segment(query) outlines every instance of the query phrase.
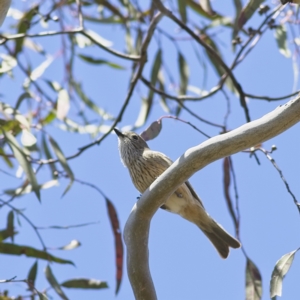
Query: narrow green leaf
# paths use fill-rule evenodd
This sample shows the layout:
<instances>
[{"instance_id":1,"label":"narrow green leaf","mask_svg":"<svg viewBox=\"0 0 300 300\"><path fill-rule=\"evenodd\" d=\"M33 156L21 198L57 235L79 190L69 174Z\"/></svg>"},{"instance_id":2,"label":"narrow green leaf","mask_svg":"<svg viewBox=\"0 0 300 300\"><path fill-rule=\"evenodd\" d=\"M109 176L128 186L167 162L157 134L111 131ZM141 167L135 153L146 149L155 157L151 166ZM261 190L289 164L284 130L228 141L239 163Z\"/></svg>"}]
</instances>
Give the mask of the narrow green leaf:
<instances>
[{"instance_id":1,"label":"narrow green leaf","mask_svg":"<svg viewBox=\"0 0 300 300\"><path fill-rule=\"evenodd\" d=\"M63 197L71 187L73 183L74 179L74 175L71 169L68 164L66 159L62 151L56 141L51 137L49 137L49 140L54 152L55 152L56 156L59 161L61 165L68 175L70 179L70 183L69 184L65 190L63 194Z\"/></svg>"},{"instance_id":2,"label":"narrow green leaf","mask_svg":"<svg viewBox=\"0 0 300 300\"><path fill-rule=\"evenodd\" d=\"M233 37L235 38L242 27L246 24L256 11L259 8L260 4L264 2L266 0L249 0L242 10L241 11L237 19L235 27L233 33Z\"/></svg>"},{"instance_id":3,"label":"narrow green leaf","mask_svg":"<svg viewBox=\"0 0 300 300\"><path fill-rule=\"evenodd\" d=\"M137 128L143 126L147 120L152 107L154 93L150 88L147 99L142 98L142 101L140 111L137 119L134 126ZM151 71L151 84L155 86L156 83L158 78L159 71L161 67L162 59L162 53L161 49L159 49L156 54L154 60Z\"/></svg>"},{"instance_id":4,"label":"narrow green leaf","mask_svg":"<svg viewBox=\"0 0 300 300\"><path fill-rule=\"evenodd\" d=\"M189 78L189 68L187 63L183 55L179 52L178 55L178 60L180 76L180 89L179 91L180 95L185 95L187 91L188 82Z\"/></svg>"},{"instance_id":5,"label":"narrow green leaf","mask_svg":"<svg viewBox=\"0 0 300 300\"><path fill-rule=\"evenodd\" d=\"M15 110L19 110L18 109L24 99L29 98L31 98L31 96L29 92L25 92L21 94L18 99L15 107Z\"/></svg>"},{"instance_id":6,"label":"narrow green leaf","mask_svg":"<svg viewBox=\"0 0 300 300\"><path fill-rule=\"evenodd\" d=\"M37 12L38 8L38 5L34 5L33 7L26 12L20 20L17 26L18 33L26 33L30 27L30 25L29 25L32 19ZM15 49L14 53L16 57L20 51L21 51L23 46L24 40L23 38L19 39L16 39L15 42Z\"/></svg>"},{"instance_id":7,"label":"narrow green leaf","mask_svg":"<svg viewBox=\"0 0 300 300\"><path fill-rule=\"evenodd\" d=\"M254 263L248 258L247 260L246 269L246 300L260 300L262 296L262 280L261 275L258 269Z\"/></svg>"},{"instance_id":8,"label":"narrow green leaf","mask_svg":"<svg viewBox=\"0 0 300 300\"><path fill-rule=\"evenodd\" d=\"M78 279L72 279L65 281L62 284L61 282L61 286L68 288L72 288L89 289L99 289L108 288L108 286L106 282L98 280L92 279L80 278L76 278Z\"/></svg>"},{"instance_id":9,"label":"narrow green leaf","mask_svg":"<svg viewBox=\"0 0 300 300\"><path fill-rule=\"evenodd\" d=\"M291 53L288 47L287 38L287 33L286 28L284 24L282 24L277 26L274 32L274 34L279 50L279 52L283 55L288 58L291 56Z\"/></svg>"},{"instance_id":10,"label":"narrow green leaf","mask_svg":"<svg viewBox=\"0 0 300 300\"><path fill-rule=\"evenodd\" d=\"M25 154L18 144L18 143L14 136L8 132L2 131L8 143L14 154L14 155L23 169L28 179L32 186L32 188L36 195L39 201L40 201L40 193L39 186L36 179L35 174L30 164L27 159Z\"/></svg>"},{"instance_id":11,"label":"narrow green leaf","mask_svg":"<svg viewBox=\"0 0 300 300\"><path fill-rule=\"evenodd\" d=\"M181 18L181 19L185 24L187 21L186 5L186 0L177 0L178 4L178 8Z\"/></svg>"},{"instance_id":12,"label":"narrow green leaf","mask_svg":"<svg viewBox=\"0 0 300 300\"><path fill-rule=\"evenodd\" d=\"M126 68L118 64L111 62L110 62L106 60L93 58L93 57L81 54L78 54L78 58L79 57L83 60L91 64L100 65L106 65L112 68L122 70L126 69Z\"/></svg>"},{"instance_id":13,"label":"narrow green leaf","mask_svg":"<svg viewBox=\"0 0 300 300\"><path fill-rule=\"evenodd\" d=\"M29 273L28 274L27 279L30 283L29 285L29 289L32 289L32 286L36 285L35 284L36 276L37 274L38 262L37 259L30 269Z\"/></svg>"},{"instance_id":14,"label":"narrow green leaf","mask_svg":"<svg viewBox=\"0 0 300 300\"><path fill-rule=\"evenodd\" d=\"M83 102L91 109L98 114L105 120L114 120L114 117L101 108L96 105L92 100L87 97L79 83L73 81L72 84L73 88L74 87L76 92Z\"/></svg>"},{"instance_id":15,"label":"narrow green leaf","mask_svg":"<svg viewBox=\"0 0 300 300\"><path fill-rule=\"evenodd\" d=\"M300 248L297 249L284 255L277 261L272 273L270 285L270 297L272 298L276 296L282 296L282 283L283 279L289 270L293 261L294 257L296 253Z\"/></svg>"},{"instance_id":16,"label":"narrow green leaf","mask_svg":"<svg viewBox=\"0 0 300 300\"><path fill-rule=\"evenodd\" d=\"M12 242L14 242L14 233L15 235L14 228L14 214L13 210L11 210L8 215L7 218L7 231L8 233L11 237Z\"/></svg>"},{"instance_id":17,"label":"narrow green leaf","mask_svg":"<svg viewBox=\"0 0 300 300\"><path fill-rule=\"evenodd\" d=\"M45 138L45 136L43 133L42 140L42 148L44 152L47 159L47 160L51 160L52 158L52 156L49 148ZM49 168L50 168L52 177L53 179L57 178L58 173L56 168L55 165L56 164L48 164Z\"/></svg>"},{"instance_id":18,"label":"narrow green leaf","mask_svg":"<svg viewBox=\"0 0 300 300\"><path fill-rule=\"evenodd\" d=\"M75 264L71 261L67 260L56 257L44 251L39 250L31 247L29 246L19 245L8 243L0 243L0 253L12 255L16 255L21 256L19 255L24 255L28 257L34 257L36 258L54 262L62 264L70 264L74 265Z\"/></svg>"},{"instance_id":19,"label":"narrow green leaf","mask_svg":"<svg viewBox=\"0 0 300 300\"><path fill-rule=\"evenodd\" d=\"M47 279L50 284L54 289L56 292L61 298L61 299L68 300L67 296L65 295L56 279L49 265L48 264L45 270L45 274Z\"/></svg>"}]
</instances>

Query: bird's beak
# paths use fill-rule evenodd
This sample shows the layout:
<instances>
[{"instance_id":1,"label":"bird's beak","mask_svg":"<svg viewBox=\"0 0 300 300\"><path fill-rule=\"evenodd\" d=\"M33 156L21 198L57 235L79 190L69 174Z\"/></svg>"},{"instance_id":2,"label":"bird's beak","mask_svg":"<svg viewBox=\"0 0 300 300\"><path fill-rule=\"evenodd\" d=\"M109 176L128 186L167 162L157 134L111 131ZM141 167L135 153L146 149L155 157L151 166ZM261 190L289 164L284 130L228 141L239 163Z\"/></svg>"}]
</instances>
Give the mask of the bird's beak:
<instances>
[{"instance_id":1,"label":"bird's beak","mask_svg":"<svg viewBox=\"0 0 300 300\"><path fill-rule=\"evenodd\" d=\"M119 138L123 138L124 136L124 134L120 131L118 129L114 128L115 133L116 133Z\"/></svg>"}]
</instances>

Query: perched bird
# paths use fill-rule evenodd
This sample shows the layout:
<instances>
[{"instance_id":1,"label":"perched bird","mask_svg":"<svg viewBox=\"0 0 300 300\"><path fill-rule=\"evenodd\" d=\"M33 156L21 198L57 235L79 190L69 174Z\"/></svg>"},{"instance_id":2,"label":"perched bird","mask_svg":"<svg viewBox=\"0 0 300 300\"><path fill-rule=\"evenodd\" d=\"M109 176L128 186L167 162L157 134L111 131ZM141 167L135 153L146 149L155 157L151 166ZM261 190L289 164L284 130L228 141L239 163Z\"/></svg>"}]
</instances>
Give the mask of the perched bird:
<instances>
[{"instance_id":1,"label":"perched bird","mask_svg":"<svg viewBox=\"0 0 300 300\"><path fill-rule=\"evenodd\" d=\"M123 163L128 169L133 183L139 192L143 193L153 182L159 176L173 163L170 158L160 152L151 150L147 144L141 136L134 132L122 132L115 128L114 130L118 137L120 157ZM229 254L229 247L238 248L241 246L240 242L234 238L228 233L216 222L212 219L206 211L200 199L188 181L186 181L172 194L161 208L173 213L178 214L198 226L213 244L222 258L227 258Z\"/></svg>"}]
</instances>

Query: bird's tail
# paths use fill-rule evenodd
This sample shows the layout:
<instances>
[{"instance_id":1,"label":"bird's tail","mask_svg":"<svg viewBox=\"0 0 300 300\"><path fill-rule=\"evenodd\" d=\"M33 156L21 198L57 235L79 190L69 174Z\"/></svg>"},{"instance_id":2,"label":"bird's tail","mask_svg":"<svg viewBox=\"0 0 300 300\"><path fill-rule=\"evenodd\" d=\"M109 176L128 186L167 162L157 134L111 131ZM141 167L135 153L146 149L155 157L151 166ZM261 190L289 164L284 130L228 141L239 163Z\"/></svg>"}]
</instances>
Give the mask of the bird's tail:
<instances>
[{"instance_id":1,"label":"bird's tail","mask_svg":"<svg viewBox=\"0 0 300 300\"><path fill-rule=\"evenodd\" d=\"M241 245L239 241L233 237L223 229L221 225L220 225L211 218L209 217L210 218L210 222L205 224L203 227L203 223L197 224L198 226L204 233L209 239L215 247L222 258L227 258L229 254L229 247L233 248L237 248L241 247Z\"/></svg>"}]
</instances>

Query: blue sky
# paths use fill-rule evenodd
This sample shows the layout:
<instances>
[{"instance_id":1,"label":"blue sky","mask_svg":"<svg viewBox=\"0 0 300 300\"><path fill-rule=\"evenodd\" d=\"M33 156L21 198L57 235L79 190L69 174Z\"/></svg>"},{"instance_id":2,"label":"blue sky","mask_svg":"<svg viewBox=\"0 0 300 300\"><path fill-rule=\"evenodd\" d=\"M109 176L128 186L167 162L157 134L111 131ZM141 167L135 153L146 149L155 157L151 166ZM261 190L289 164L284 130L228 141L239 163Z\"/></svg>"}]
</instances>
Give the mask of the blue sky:
<instances>
[{"instance_id":1,"label":"blue sky","mask_svg":"<svg viewBox=\"0 0 300 300\"><path fill-rule=\"evenodd\" d=\"M127 275L125 262L123 279L119 295L114 295L115 281L114 242L104 199L94 189L74 183L70 191L62 198L62 194L69 182L62 178L59 186L42 191L42 204L31 194L21 197L12 202L17 208L24 209L26 214L36 226L68 225L99 221L97 225L67 230L45 230L41 233L48 247L61 247L75 238L82 243L82 247L69 251L51 251L54 255L75 261L76 267L51 263L51 268L59 282L76 277L96 278L108 282L110 289L95 291L80 291L64 289L69 299L134 299ZM159 299L190 299L245 299L245 258L241 250L233 250L227 260L222 260L207 239L196 226L175 215L159 210L152 220L149 247L151 272ZM269 299L269 283L275 263L281 256L299 247L299 214L278 173L269 161L259 152L260 165L246 153L238 153L232 157L237 180L241 218L241 241L248 255L260 270L263 280L263 299ZM115 205L122 229L139 194L131 182L128 172L120 162L116 135L112 134L99 146L94 146L69 163L77 179L83 180L97 185ZM282 96L292 92L294 78L291 58L286 58L279 53L272 31L268 31L249 55L233 72L246 92L257 95ZM126 96L131 68L131 63L115 57L99 48L94 47L86 49L78 49L77 52L114 62L124 66L126 70L117 71L106 66L91 66L77 59L74 71L76 79L82 82L84 90L100 107L113 114L117 114ZM226 206L223 188L222 160L215 162L195 174L190 181L204 203L207 210L225 229L234 235L234 227ZM271 155L280 167L291 189L299 201L299 133L300 125L298 124L286 132L263 144L268 151L274 143L278 149ZM148 143L152 149L164 152L174 161L189 148L203 142L206 138L184 123L164 118L162 131L158 137ZM196 58L189 41L177 43L190 66L190 85L209 90L219 79L210 67L206 74ZM201 116L212 121L221 122L226 112L226 100L221 92L201 102L191 102L187 105ZM61 146L66 156L73 154L80 147L92 141L90 137L60 130L58 121L46 130ZM31 258L1 255L0 280L15 276L19 279L24 279L35 260ZM0 80L2 100L14 106L20 93L24 76L16 67L13 80L4 75ZM141 104L141 96L147 96L147 89L140 82L118 127L121 128L135 123ZM113 47L122 52L125 48L123 32L120 28L112 28L108 25L99 26L86 22L86 26L113 43ZM298 280L299 276L298 255L283 284L283 295L280 299L299 299ZM252 120L256 119L288 101L269 102L247 99ZM15 244L29 245L42 249L33 229L21 219L21 227L17 226L19 233L15 238ZM163 57L178 83L177 49L167 39L162 39ZM228 92L232 109L228 121L228 128L233 129L245 123L245 116L237 97ZM59 55L51 66L47 69L42 78L63 82L64 73L62 56ZM234 56L231 50L229 31L221 30L218 34L218 39L225 61L230 64ZM61 37L33 39L43 46L50 55L59 54ZM219 130L198 121L183 111L180 118L190 122L211 136L218 134ZM166 114L162 109L156 95L149 119L139 133L153 121ZM11 295L27 294L24 282L0 285L1 291L8 289ZM49 286L43 273L47 263L39 260L36 288L41 291ZM159 26L174 36L188 37L185 33L179 32L177 26L165 18ZM149 79L153 60L158 44L153 40L148 50L149 59L143 74ZM0 172L1 189L12 188L21 184L22 180L11 178ZM232 6L216 0L213 4L216 10L232 16L234 11ZM34 68L46 58L30 50L25 50ZM5 228L8 208L2 207L0 225ZM46 167L38 178L41 183L50 179L49 172ZM263 17L255 16L248 24L254 28L263 21ZM8 17L2 29L7 33L12 19ZM69 116L76 117L76 109L72 105ZM23 6L17 0L11 5L16 8ZM53 290L48 293L55 299L59 299ZM168 93L174 93L173 87L168 86ZM294 55L290 35L288 41ZM201 59L206 59L200 47ZM26 104L19 110L26 112ZM5 169L2 161L0 169ZM234 198L233 187L230 194ZM9 173L15 174L16 168ZM2 46L1 52L6 53Z\"/></svg>"}]
</instances>

